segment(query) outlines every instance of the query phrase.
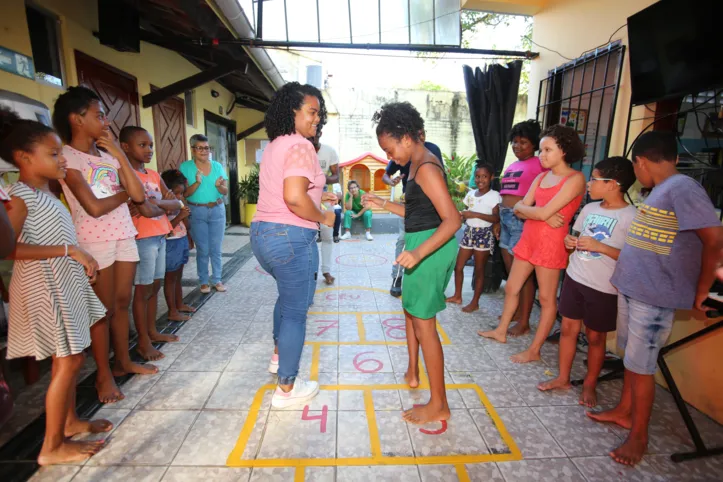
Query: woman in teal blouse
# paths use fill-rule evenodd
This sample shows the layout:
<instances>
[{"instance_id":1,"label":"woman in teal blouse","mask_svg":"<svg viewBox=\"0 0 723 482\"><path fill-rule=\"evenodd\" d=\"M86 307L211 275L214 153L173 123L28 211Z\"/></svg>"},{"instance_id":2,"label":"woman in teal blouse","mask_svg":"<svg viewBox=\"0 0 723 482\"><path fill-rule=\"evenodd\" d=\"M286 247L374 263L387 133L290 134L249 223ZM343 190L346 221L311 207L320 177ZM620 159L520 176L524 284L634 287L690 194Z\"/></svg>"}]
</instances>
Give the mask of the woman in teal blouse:
<instances>
[{"instance_id":1,"label":"woman in teal blouse","mask_svg":"<svg viewBox=\"0 0 723 482\"><path fill-rule=\"evenodd\" d=\"M211 262L211 283L218 292L225 292L226 288L221 281L222 271L221 249L226 223L226 211L222 197L228 193L227 175L222 165L215 161L210 160L210 149L207 136L196 134L191 137L190 141L192 153L192 159L181 164L179 169L188 181L188 187L185 192L185 197L191 211L191 234L197 249L197 270L202 293L209 293L211 288L209 282L209 257Z\"/></svg>"}]
</instances>

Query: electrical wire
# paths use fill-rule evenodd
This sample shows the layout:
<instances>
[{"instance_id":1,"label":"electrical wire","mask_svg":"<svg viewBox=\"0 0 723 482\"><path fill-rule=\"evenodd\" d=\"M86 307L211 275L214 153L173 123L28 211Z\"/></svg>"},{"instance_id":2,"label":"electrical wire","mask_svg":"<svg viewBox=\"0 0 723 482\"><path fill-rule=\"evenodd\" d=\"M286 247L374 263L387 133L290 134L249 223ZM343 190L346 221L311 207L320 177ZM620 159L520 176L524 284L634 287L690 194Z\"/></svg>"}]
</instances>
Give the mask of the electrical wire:
<instances>
[{"instance_id":1,"label":"electrical wire","mask_svg":"<svg viewBox=\"0 0 723 482\"><path fill-rule=\"evenodd\" d=\"M614 35L627 25L627 22L614 31L610 36L607 42L596 47L587 50L582 52L581 54L574 58L567 57L558 51L537 43L530 39L529 38L530 42L538 47L546 50L556 54L565 59L569 61L573 61L583 56L587 53L606 46L610 44Z\"/></svg>"}]
</instances>

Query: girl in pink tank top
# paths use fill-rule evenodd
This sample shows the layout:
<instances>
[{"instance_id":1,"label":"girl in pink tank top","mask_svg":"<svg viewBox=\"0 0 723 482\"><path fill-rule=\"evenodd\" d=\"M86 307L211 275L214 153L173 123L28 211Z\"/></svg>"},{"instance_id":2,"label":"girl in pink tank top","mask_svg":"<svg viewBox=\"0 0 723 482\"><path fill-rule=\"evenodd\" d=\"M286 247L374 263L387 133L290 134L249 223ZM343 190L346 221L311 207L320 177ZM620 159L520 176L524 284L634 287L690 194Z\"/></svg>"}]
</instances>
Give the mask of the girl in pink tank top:
<instances>
[{"instance_id":1,"label":"girl in pink tank top","mask_svg":"<svg viewBox=\"0 0 723 482\"><path fill-rule=\"evenodd\" d=\"M584 146L574 129L559 124L548 128L543 132L540 144L540 159L543 167L551 170L538 176L523 199L515 205L514 211L517 216L526 220L521 238L513 250L515 256L505 288L505 301L500 324L493 331L480 331L478 335L505 343L508 329L518 305L520 292L525 282L534 271L537 277L541 309L540 322L532 344L528 349L511 357L513 362L524 363L540 359L540 350L554 323L557 311L557 290L561 270L567 266L568 255L563 242L573 216L580 204L585 190L585 179L583 174L573 169L571 165L581 160L585 154Z\"/></svg>"}]
</instances>

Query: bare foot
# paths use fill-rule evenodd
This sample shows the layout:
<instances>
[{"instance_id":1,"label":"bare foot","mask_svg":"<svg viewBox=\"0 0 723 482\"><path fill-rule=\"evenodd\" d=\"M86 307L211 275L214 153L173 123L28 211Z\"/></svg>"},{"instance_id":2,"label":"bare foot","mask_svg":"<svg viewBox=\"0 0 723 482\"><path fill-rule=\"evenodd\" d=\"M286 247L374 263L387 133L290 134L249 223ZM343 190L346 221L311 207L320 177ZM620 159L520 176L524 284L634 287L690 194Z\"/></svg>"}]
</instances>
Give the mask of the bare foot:
<instances>
[{"instance_id":1,"label":"bare foot","mask_svg":"<svg viewBox=\"0 0 723 482\"><path fill-rule=\"evenodd\" d=\"M617 462L624 465L633 466L640 462L647 448L648 440L635 438L628 436L625 442L617 448L610 452L610 456Z\"/></svg>"},{"instance_id":2,"label":"bare foot","mask_svg":"<svg viewBox=\"0 0 723 482\"><path fill-rule=\"evenodd\" d=\"M463 301L461 296L454 295L445 299L446 302L449 303L457 304L461 304L462 302Z\"/></svg>"},{"instance_id":3,"label":"bare foot","mask_svg":"<svg viewBox=\"0 0 723 482\"><path fill-rule=\"evenodd\" d=\"M39 466L46 466L58 464L83 461L91 457L100 451L104 445L103 441L78 442L74 441L65 441L54 450L41 450L38 459Z\"/></svg>"},{"instance_id":4,"label":"bare foot","mask_svg":"<svg viewBox=\"0 0 723 482\"><path fill-rule=\"evenodd\" d=\"M462 311L466 313L471 313L479 310L479 306L477 302L471 302L466 306L462 308Z\"/></svg>"},{"instance_id":5,"label":"bare foot","mask_svg":"<svg viewBox=\"0 0 723 482\"><path fill-rule=\"evenodd\" d=\"M497 329L490 331L478 331L479 336L495 340L501 343L506 343L506 333L502 332L501 334Z\"/></svg>"},{"instance_id":6,"label":"bare foot","mask_svg":"<svg viewBox=\"0 0 723 482\"><path fill-rule=\"evenodd\" d=\"M109 380L105 381L96 380L96 388L100 402L105 404L114 403L124 399L124 395L118 387L114 380L111 377Z\"/></svg>"},{"instance_id":7,"label":"bare foot","mask_svg":"<svg viewBox=\"0 0 723 482\"><path fill-rule=\"evenodd\" d=\"M140 364L131 362L126 365L118 365L113 367L113 375L117 377L123 376L129 374L151 375L158 373L158 369L155 365L149 364Z\"/></svg>"},{"instance_id":8,"label":"bare foot","mask_svg":"<svg viewBox=\"0 0 723 482\"><path fill-rule=\"evenodd\" d=\"M519 322L515 322L517 323L508 330L508 335L515 337L521 336L529 332L530 328L529 324L523 324Z\"/></svg>"},{"instance_id":9,"label":"bare foot","mask_svg":"<svg viewBox=\"0 0 723 482\"><path fill-rule=\"evenodd\" d=\"M163 353L153 347L151 343L149 343L145 345L138 344L136 349L143 359L147 361L154 361L159 360L165 357Z\"/></svg>"},{"instance_id":10,"label":"bare foot","mask_svg":"<svg viewBox=\"0 0 723 482\"><path fill-rule=\"evenodd\" d=\"M195 313L197 310L197 309L185 304L184 304L176 309L181 312Z\"/></svg>"},{"instance_id":11,"label":"bare foot","mask_svg":"<svg viewBox=\"0 0 723 482\"><path fill-rule=\"evenodd\" d=\"M108 432L113 429L113 424L109 421L104 419L90 420L81 420L76 418L74 421L67 422L64 431L64 436L70 438L77 434L86 433L90 433L94 434Z\"/></svg>"},{"instance_id":12,"label":"bare foot","mask_svg":"<svg viewBox=\"0 0 723 482\"><path fill-rule=\"evenodd\" d=\"M528 349L520 353L514 355L509 358L514 363L522 364L524 363L528 363L533 361L540 360L540 353L531 351L531 349Z\"/></svg>"},{"instance_id":13,"label":"bare foot","mask_svg":"<svg viewBox=\"0 0 723 482\"><path fill-rule=\"evenodd\" d=\"M429 403L425 405L416 405L411 409L404 411L402 418L409 423L420 425L435 422L448 420L451 415L449 408L446 404L443 407L433 406Z\"/></svg>"},{"instance_id":14,"label":"bare foot","mask_svg":"<svg viewBox=\"0 0 723 482\"><path fill-rule=\"evenodd\" d=\"M579 404L584 406L588 408L594 408L597 404L597 400L596 387L594 386L590 387L584 384L583 385L583 390L579 400Z\"/></svg>"},{"instance_id":15,"label":"bare foot","mask_svg":"<svg viewBox=\"0 0 723 482\"><path fill-rule=\"evenodd\" d=\"M405 382L412 388L417 388L419 385L419 369L417 366L414 370L408 369L404 376Z\"/></svg>"},{"instance_id":16,"label":"bare foot","mask_svg":"<svg viewBox=\"0 0 723 482\"><path fill-rule=\"evenodd\" d=\"M558 377L554 379L539 383L537 386L538 390L542 391L555 390L567 390L573 387L568 380L565 380Z\"/></svg>"},{"instance_id":17,"label":"bare foot","mask_svg":"<svg viewBox=\"0 0 723 482\"><path fill-rule=\"evenodd\" d=\"M323 273L324 280L325 284L330 285L331 285L335 282L335 278L329 273Z\"/></svg>"},{"instance_id":18,"label":"bare foot","mask_svg":"<svg viewBox=\"0 0 723 482\"><path fill-rule=\"evenodd\" d=\"M168 318L169 321L174 321L178 322L187 321L190 319L190 316L179 312L175 312L173 313L169 313Z\"/></svg>"},{"instance_id":19,"label":"bare foot","mask_svg":"<svg viewBox=\"0 0 723 482\"><path fill-rule=\"evenodd\" d=\"M631 414L617 407L610 410L595 412L589 411L585 414L590 418L598 422L605 423L613 423L621 427L629 430L632 426L632 421Z\"/></svg>"},{"instance_id":20,"label":"bare foot","mask_svg":"<svg viewBox=\"0 0 723 482\"><path fill-rule=\"evenodd\" d=\"M173 334L166 334L157 332L149 334L149 336L152 342L158 342L175 343L180 341L180 336Z\"/></svg>"}]
</instances>

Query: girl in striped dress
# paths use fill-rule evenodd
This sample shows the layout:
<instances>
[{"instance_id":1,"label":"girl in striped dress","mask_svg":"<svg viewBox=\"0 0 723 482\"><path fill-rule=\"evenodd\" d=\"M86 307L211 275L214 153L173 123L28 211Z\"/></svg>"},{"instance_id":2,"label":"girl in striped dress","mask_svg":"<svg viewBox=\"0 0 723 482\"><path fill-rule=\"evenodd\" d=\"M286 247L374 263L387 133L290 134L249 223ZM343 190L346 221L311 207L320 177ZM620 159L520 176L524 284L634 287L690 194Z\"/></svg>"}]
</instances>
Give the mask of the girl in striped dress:
<instances>
[{"instance_id":1,"label":"girl in striped dress","mask_svg":"<svg viewBox=\"0 0 723 482\"><path fill-rule=\"evenodd\" d=\"M10 257L15 260L10 287L8 358L33 357L38 360L53 357L52 375L46 398L46 434L38 459L40 466L86 460L100 450L104 442L78 442L69 440L74 434L106 432L113 428L108 420L81 421L76 414L75 403L77 376L84 362L84 351L90 344L90 326L105 316L105 308L93 291L90 283L94 281L98 265L94 258L79 247L73 223L68 211L50 191L48 181L64 179L67 164L62 154L62 145L58 136L51 128L34 121L20 119L14 112L0 107L0 157L15 164L20 170L19 182L9 188L10 200L6 206L16 237L16 246Z\"/></svg>"}]
</instances>

